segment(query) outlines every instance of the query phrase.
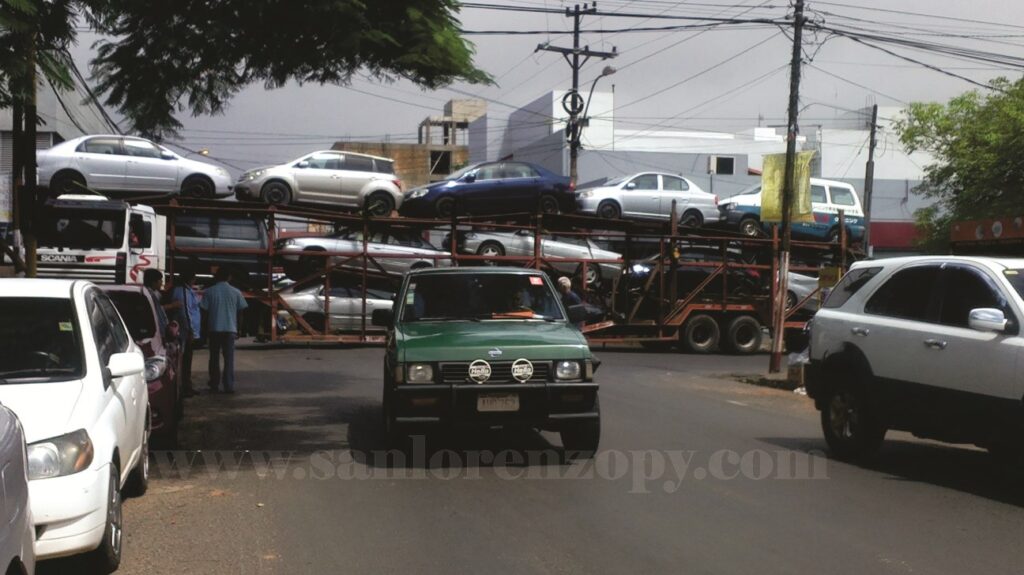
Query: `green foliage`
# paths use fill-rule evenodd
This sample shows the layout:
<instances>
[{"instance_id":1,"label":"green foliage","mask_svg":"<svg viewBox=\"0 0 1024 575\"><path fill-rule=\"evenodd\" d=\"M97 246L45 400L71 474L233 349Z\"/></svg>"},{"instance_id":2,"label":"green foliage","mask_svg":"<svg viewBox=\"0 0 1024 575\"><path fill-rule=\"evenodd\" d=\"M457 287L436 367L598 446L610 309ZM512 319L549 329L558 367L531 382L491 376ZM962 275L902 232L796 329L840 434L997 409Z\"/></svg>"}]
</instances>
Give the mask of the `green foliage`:
<instances>
[{"instance_id":1,"label":"green foliage","mask_svg":"<svg viewBox=\"0 0 1024 575\"><path fill-rule=\"evenodd\" d=\"M1024 78L1013 83L1001 77L991 82L992 92L985 95L972 91L955 98L945 105L933 103L912 103L907 112L907 118L896 125L902 143L911 151L923 150L933 155L937 161L925 167L925 179L916 191L936 200L935 205L916 214L918 226L923 236L922 247L938 252L948 246L950 224L955 221L1024 214L1024 125Z\"/></svg>"},{"instance_id":2,"label":"green foliage","mask_svg":"<svg viewBox=\"0 0 1024 575\"><path fill-rule=\"evenodd\" d=\"M4 0L0 5L0 108L9 107L14 101L26 99L31 92L28 80L33 67L42 74L41 80L50 82L58 89L67 90L73 86L66 58L67 48L74 40L75 3L69 0ZM27 56L33 43L35 47L35 62L31 61Z\"/></svg>"}]
</instances>

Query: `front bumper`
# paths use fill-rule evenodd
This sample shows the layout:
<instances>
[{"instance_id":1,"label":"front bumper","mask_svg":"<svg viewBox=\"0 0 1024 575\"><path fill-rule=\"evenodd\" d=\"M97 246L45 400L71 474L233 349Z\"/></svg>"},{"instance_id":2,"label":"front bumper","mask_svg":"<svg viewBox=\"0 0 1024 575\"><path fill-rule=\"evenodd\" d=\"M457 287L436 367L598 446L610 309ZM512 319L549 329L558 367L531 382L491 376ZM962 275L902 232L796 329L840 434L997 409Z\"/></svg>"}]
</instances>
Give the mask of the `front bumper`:
<instances>
[{"instance_id":1,"label":"front bumper","mask_svg":"<svg viewBox=\"0 0 1024 575\"><path fill-rule=\"evenodd\" d=\"M37 534L36 547L36 556L40 559L72 555L90 551L99 546L106 523L109 463L99 467L64 477L34 480L29 482L31 506Z\"/></svg>"},{"instance_id":2,"label":"front bumper","mask_svg":"<svg viewBox=\"0 0 1024 575\"><path fill-rule=\"evenodd\" d=\"M236 199L243 200L251 200L256 199L250 180L243 182L238 182L233 188Z\"/></svg>"}]
</instances>

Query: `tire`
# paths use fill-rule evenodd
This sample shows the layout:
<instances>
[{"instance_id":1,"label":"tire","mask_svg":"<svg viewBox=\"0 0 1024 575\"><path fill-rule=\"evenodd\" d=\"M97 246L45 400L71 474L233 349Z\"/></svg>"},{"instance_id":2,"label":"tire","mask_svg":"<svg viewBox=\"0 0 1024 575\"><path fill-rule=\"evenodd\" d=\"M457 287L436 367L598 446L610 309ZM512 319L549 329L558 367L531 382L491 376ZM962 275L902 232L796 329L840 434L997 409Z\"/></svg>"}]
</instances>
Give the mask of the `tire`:
<instances>
[{"instance_id":1,"label":"tire","mask_svg":"<svg viewBox=\"0 0 1024 575\"><path fill-rule=\"evenodd\" d=\"M560 430L560 436L567 459L592 459L597 452L600 442L601 429L600 416L595 420L590 420L568 426ZM599 397L595 397L594 409L600 414Z\"/></svg>"},{"instance_id":2,"label":"tire","mask_svg":"<svg viewBox=\"0 0 1024 575\"><path fill-rule=\"evenodd\" d=\"M621 210L619 206L616 202L610 200L606 200L599 205L597 211L598 216L605 219L619 219L621 215Z\"/></svg>"},{"instance_id":3,"label":"tire","mask_svg":"<svg viewBox=\"0 0 1024 575\"><path fill-rule=\"evenodd\" d=\"M691 210L684 213L680 219L679 224L680 227L700 228L703 224L703 217L699 212Z\"/></svg>"},{"instance_id":4,"label":"tire","mask_svg":"<svg viewBox=\"0 0 1024 575\"><path fill-rule=\"evenodd\" d=\"M455 213L456 204L455 199L450 196L445 196L436 200L434 204L434 210L437 217L445 219L450 219Z\"/></svg>"},{"instance_id":5,"label":"tire","mask_svg":"<svg viewBox=\"0 0 1024 575\"><path fill-rule=\"evenodd\" d=\"M124 488L125 495L129 497L140 497L145 494L148 489L150 474L149 449L150 441L150 432L148 424L143 434L142 448L139 459L135 467L130 473Z\"/></svg>"},{"instance_id":6,"label":"tire","mask_svg":"<svg viewBox=\"0 0 1024 575\"><path fill-rule=\"evenodd\" d=\"M587 286L595 286L601 283L601 272L599 267L595 264L588 264L584 273L584 279Z\"/></svg>"},{"instance_id":7,"label":"tire","mask_svg":"<svg viewBox=\"0 0 1024 575\"><path fill-rule=\"evenodd\" d=\"M56 197L63 194L75 194L85 192L86 184L85 178L79 173L71 170L66 170L57 173L51 179L49 187L49 193L51 197Z\"/></svg>"},{"instance_id":8,"label":"tire","mask_svg":"<svg viewBox=\"0 0 1024 575\"><path fill-rule=\"evenodd\" d=\"M742 355L750 355L760 351L763 336L761 323L751 315L740 315L729 321L725 331L725 337L723 341L723 347L731 353Z\"/></svg>"},{"instance_id":9,"label":"tire","mask_svg":"<svg viewBox=\"0 0 1024 575\"><path fill-rule=\"evenodd\" d=\"M205 176L197 175L190 175L183 182L181 190L182 197L201 198L206 198L211 199L215 197L215 187L212 181Z\"/></svg>"},{"instance_id":10,"label":"tire","mask_svg":"<svg viewBox=\"0 0 1024 575\"><path fill-rule=\"evenodd\" d=\"M374 192L368 196L364 204L364 208L370 215L378 217L389 217L395 208L395 202L391 195L386 192Z\"/></svg>"},{"instance_id":11,"label":"tire","mask_svg":"<svg viewBox=\"0 0 1024 575\"><path fill-rule=\"evenodd\" d=\"M111 463L107 503L107 518L102 540L98 548L90 552L87 559L94 572L107 574L118 570L121 560L123 548L122 542L123 528L122 500L117 466Z\"/></svg>"},{"instance_id":12,"label":"tire","mask_svg":"<svg viewBox=\"0 0 1024 575\"><path fill-rule=\"evenodd\" d=\"M741 234L748 237L760 237L763 233L761 226L757 219L752 217L748 217L741 220L738 227Z\"/></svg>"},{"instance_id":13,"label":"tire","mask_svg":"<svg viewBox=\"0 0 1024 575\"><path fill-rule=\"evenodd\" d=\"M838 228L834 228L828 232L827 239L828 243L835 244L839 244L840 240L840 231Z\"/></svg>"},{"instance_id":14,"label":"tire","mask_svg":"<svg viewBox=\"0 0 1024 575\"><path fill-rule=\"evenodd\" d=\"M794 309L799 302L796 293L790 290L787 290L786 305L786 310L788 311Z\"/></svg>"},{"instance_id":15,"label":"tire","mask_svg":"<svg viewBox=\"0 0 1024 575\"><path fill-rule=\"evenodd\" d=\"M545 194L540 197L538 204L539 212L543 214L555 214L559 213L559 205L557 199L553 196L549 194Z\"/></svg>"},{"instance_id":16,"label":"tire","mask_svg":"<svg viewBox=\"0 0 1024 575\"><path fill-rule=\"evenodd\" d=\"M693 315L685 324L680 334L682 350L690 352L705 354L710 353L717 349L721 336L719 325L711 316L704 314Z\"/></svg>"},{"instance_id":17,"label":"tire","mask_svg":"<svg viewBox=\"0 0 1024 575\"><path fill-rule=\"evenodd\" d=\"M265 203L269 205L282 206L286 206L290 204L292 200L292 193L290 188L282 182L274 181L264 185L261 190L261 195Z\"/></svg>"},{"instance_id":18,"label":"tire","mask_svg":"<svg viewBox=\"0 0 1024 575\"><path fill-rule=\"evenodd\" d=\"M855 384L851 375L844 375L827 393L821 413L821 425L826 442L834 456L841 460L862 460L872 455L880 448L887 430L871 408L864 391Z\"/></svg>"},{"instance_id":19,"label":"tire","mask_svg":"<svg viewBox=\"0 0 1024 575\"><path fill-rule=\"evenodd\" d=\"M477 251L477 255L481 256L496 257L501 257L506 255L506 252L502 244L496 241L486 241L480 245ZM484 265L496 265L499 263L492 260L483 260Z\"/></svg>"}]
</instances>

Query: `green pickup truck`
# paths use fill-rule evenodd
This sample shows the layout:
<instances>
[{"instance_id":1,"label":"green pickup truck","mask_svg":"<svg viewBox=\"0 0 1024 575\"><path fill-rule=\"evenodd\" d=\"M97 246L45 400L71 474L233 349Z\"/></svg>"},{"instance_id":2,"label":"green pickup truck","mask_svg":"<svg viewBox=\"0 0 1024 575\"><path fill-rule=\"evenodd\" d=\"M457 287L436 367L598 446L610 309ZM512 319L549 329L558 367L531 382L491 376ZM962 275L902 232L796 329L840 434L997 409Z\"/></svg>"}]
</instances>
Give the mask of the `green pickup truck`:
<instances>
[{"instance_id":1,"label":"green pickup truck","mask_svg":"<svg viewBox=\"0 0 1024 575\"><path fill-rule=\"evenodd\" d=\"M584 336L573 326L582 318L582 305L566 310L548 277L542 272L519 268L473 268L419 269L407 273L392 310L374 310L373 323L389 327L384 369L383 416L387 434L392 437L439 428L517 426L559 431L566 453L592 457L600 440L600 414L597 384L592 380L596 364Z\"/></svg>"}]
</instances>

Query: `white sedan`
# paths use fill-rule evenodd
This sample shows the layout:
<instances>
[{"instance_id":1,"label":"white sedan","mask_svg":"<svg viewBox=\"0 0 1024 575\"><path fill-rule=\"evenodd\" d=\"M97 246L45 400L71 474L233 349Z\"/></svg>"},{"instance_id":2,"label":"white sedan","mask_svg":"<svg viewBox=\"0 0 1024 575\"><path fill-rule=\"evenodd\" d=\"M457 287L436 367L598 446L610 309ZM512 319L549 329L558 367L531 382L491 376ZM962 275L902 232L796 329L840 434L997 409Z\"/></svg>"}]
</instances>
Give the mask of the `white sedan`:
<instances>
[{"instance_id":1,"label":"white sedan","mask_svg":"<svg viewBox=\"0 0 1024 575\"><path fill-rule=\"evenodd\" d=\"M0 478L0 514L4 527L0 528L0 567L7 566L6 574L34 574L35 557L34 550L35 533L29 503L26 451L22 426L13 411L0 404Z\"/></svg>"},{"instance_id":2,"label":"white sedan","mask_svg":"<svg viewBox=\"0 0 1024 575\"><path fill-rule=\"evenodd\" d=\"M149 407L142 352L132 340L118 312L106 295L91 283L83 281L23 279L0 279L0 384L0 401L19 416L26 435L30 500L36 535L36 554L39 559L87 553L96 570L108 573L119 567L122 550L122 493L141 494L146 490L149 473L148 450Z\"/></svg>"},{"instance_id":3,"label":"white sedan","mask_svg":"<svg viewBox=\"0 0 1024 575\"><path fill-rule=\"evenodd\" d=\"M225 169L211 164L184 158L165 148L142 138L113 135L96 135L71 139L38 153L38 185L49 189L53 198L62 194L81 194L91 190L108 194L126 195L145 194L176 195L204 198L224 197L231 194L233 180Z\"/></svg>"}]
</instances>

